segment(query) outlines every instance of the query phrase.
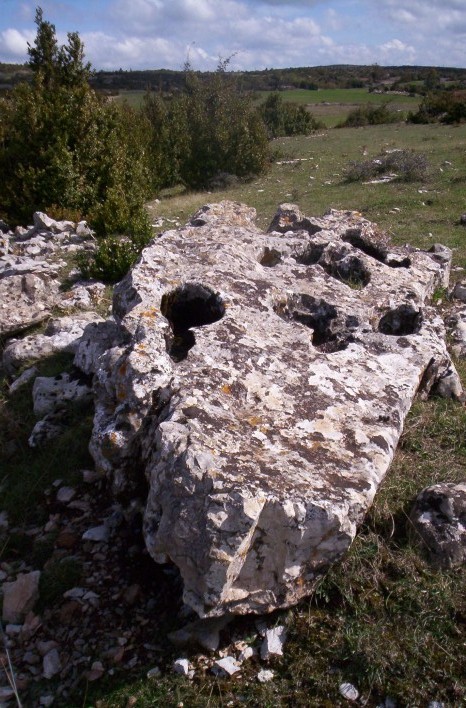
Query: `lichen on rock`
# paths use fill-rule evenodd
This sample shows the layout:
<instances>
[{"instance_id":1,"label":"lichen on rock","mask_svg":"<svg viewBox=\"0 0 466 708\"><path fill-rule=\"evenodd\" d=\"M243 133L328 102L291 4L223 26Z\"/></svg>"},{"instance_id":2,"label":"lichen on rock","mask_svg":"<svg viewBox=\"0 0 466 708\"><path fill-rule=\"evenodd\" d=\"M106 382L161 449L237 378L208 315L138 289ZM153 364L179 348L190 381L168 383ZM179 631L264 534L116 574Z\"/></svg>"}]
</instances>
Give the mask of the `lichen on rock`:
<instances>
[{"instance_id":1,"label":"lichen on rock","mask_svg":"<svg viewBox=\"0 0 466 708\"><path fill-rule=\"evenodd\" d=\"M418 390L425 395L443 376L457 377L445 347L443 322L428 304L436 287L444 286L450 264L448 254L393 247L357 212L332 211L321 219L304 217L294 205L282 205L273 223L277 230L264 233L254 225L254 210L232 202L204 206L185 227L166 232L144 250L139 261L115 290L113 311L119 333L100 356L95 378L96 410L91 450L99 469L107 473L116 494L146 493L144 531L148 551L157 562L173 561L178 567L184 580L184 600L202 617L234 613L262 613L291 605L312 592L320 576L346 552L390 465L409 408Z\"/></svg>"}]
</instances>

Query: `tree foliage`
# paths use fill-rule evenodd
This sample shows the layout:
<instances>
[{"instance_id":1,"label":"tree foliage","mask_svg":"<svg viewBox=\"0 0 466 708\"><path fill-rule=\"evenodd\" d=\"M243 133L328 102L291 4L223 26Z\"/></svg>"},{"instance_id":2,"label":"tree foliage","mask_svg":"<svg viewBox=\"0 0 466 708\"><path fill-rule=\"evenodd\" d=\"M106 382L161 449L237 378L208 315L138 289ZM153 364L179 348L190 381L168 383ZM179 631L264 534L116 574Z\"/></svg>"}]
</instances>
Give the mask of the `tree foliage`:
<instances>
[{"instance_id":1,"label":"tree foliage","mask_svg":"<svg viewBox=\"0 0 466 708\"><path fill-rule=\"evenodd\" d=\"M400 120L399 116L389 108L389 103L386 102L381 105L368 104L359 106L350 112L345 120L336 127L362 127L368 125L376 125L393 123Z\"/></svg>"},{"instance_id":2,"label":"tree foliage","mask_svg":"<svg viewBox=\"0 0 466 708\"><path fill-rule=\"evenodd\" d=\"M144 109L145 115L151 125L151 158L154 169L154 180L162 186L168 186L178 181L191 188L205 188L220 173L230 173L243 178L263 172L268 160L268 146L267 135L262 121L253 106L250 97L238 90L234 80L226 71L228 61L219 64L217 71L203 79L187 65L186 70L186 86L183 92L166 102L159 98L148 97Z\"/></svg>"},{"instance_id":3,"label":"tree foliage","mask_svg":"<svg viewBox=\"0 0 466 708\"><path fill-rule=\"evenodd\" d=\"M448 91L439 91L429 93L425 96L416 113L411 112L408 117L409 122L416 123L431 123L440 122L448 124L454 123L458 123L466 121L466 92L456 94Z\"/></svg>"},{"instance_id":4,"label":"tree foliage","mask_svg":"<svg viewBox=\"0 0 466 708\"><path fill-rule=\"evenodd\" d=\"M44 20L42 10L38 8L36 14L37 35L33 46L29 46L30 65L34 75L32 84L22 83L13 90L9 98L0 103L0 123L3 133L0 148L0 203L6 218L15 223L27 223L33 211L58 207L63 212L68 209L90 220L99 233L133 232L148 232L148 225L143 210L143 198L147 196L149 170L144 152L141 121L135 121L136 128L130 124L131 118L116 106L101 99L89 86L90 65L84 62L84 47L77 33L68 34L68 43L58 48L54 25Z\"/></svg>"},{"instance_id":5,"label":"tree foliage","mask_svg":"<svg viewBox=\"0 0 466 708\"><path fill-rule=\"evenodd\" d=\"M286 136L301 135L308 135L313 131L323 127L304 106L284 101L279 92L273 92L268 96L266 100L259 108L259 113L266 126L269 138L274 138Z\"/></svg>"}]
</instances>

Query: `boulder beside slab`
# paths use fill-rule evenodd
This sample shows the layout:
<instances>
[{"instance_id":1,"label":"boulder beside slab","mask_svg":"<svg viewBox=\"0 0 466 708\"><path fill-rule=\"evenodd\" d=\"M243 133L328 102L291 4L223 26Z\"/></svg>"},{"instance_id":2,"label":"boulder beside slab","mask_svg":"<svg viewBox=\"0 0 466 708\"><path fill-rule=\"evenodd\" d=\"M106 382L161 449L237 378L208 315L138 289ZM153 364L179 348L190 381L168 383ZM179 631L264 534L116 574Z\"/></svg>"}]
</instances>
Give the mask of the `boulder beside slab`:
<instances>
[{"instance_id":1,"label":"boulder beside slab","mask_svg":"<svg viewBox=\"0 0 466 708\"><path fill-rule=\"evenodd\" d=\"M202 617L267 612L294 604L313 591L319 579L347 550L390 465L408 411L417 393L426 396L433 385L447 375L458 379L445 346L443 322L429 303L433 292L446 281L452 254L438 247L430 253L411 248L393 248L360 213L333 211L321 219L308 219L293 205L282 205L277 231L265 233L255 226L253 209L231 202L204 206L184 228L168 231L144 250L138 263L116 288L112 312L122 336L101 356L94 380L96 410L91 448L98 469L107 474L116 495L148 489L144 518L145 543L154 561L176 563L184 580L184 601Z\"/></svg>"}]
</instances>

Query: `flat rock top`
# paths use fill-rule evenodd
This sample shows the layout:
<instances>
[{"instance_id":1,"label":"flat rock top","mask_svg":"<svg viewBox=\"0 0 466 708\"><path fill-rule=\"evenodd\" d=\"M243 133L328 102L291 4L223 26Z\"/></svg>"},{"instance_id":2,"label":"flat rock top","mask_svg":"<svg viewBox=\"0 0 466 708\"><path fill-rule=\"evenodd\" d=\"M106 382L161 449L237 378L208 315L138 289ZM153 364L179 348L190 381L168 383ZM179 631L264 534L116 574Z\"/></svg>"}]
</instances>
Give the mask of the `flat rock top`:
<instances>
[{"instance_id":1,"label":"flat rock top","mask_svg":"<svg viewBox=\"0 0 466 708\"><path fill-rule=\"evenodd\" d=\"M378 459L396 444L391 428L399 429L400 414L395 405L401 389L408 387L413 393L420 381L418 350L425 330L433 326L420 309L439 274L439 265L423 251L398 256L398 262L409 259L410 267L393 267L376 260L344 240L347 235L369 225L355 213L335 213L319 221L323 228L311 237L306 231L264 234L253 226L253 210L230 204L203 208L186 228L168 232L146 250L133 272L131 289L126 281L116 296L116 311L135 335L138 365L163 358L173 373L172 387L180 422L188 427L192 446L199 447L217 489L224 483L243 489L246 483L252 494L314 493L321 487L327 496L371 487ZM123 299L135 292L142 301L134 307ZM379 331L388 312L386 333Z\"/></svg>"},{"instance_id":2,"label":"flat rock top","mask_svg":"<svg viewBox=\"0 0 466 708\"><path fill-rule=\"evenodd\" d=\"M114 314L132 342L110 366L94 433L93 454L113 477L115 491L122 491L132 468L131 442L141 429L140 453L150 488L146 511L146 543L155 560L172 559L179 566L185 581L185 600L202 615L234 611L267 611L290 603L308 592L317 574L347 548L390 463L409 407L419 387L432 384L431 370L448 370L442 323L425 303L448 275L450 253L439 248L431 254L413 249L392 249L375 227L355 212L333 212L321 219L304 218L293 205L282 205L269 234L254 227L255 211L241 204L224 202L202 208L184 228L167 232L145 249L139 262L115 290ZM114 389L114 410L110 414L109 379Z\"/></svg>"}]
</instances>

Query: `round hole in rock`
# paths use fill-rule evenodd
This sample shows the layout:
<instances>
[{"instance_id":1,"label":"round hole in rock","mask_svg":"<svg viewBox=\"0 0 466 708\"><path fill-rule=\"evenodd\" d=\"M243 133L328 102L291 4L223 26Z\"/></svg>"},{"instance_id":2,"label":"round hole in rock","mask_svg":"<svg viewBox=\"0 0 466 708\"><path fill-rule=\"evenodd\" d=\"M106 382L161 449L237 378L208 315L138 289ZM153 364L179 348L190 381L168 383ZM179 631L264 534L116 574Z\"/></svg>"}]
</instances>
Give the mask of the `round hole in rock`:
<instances>
[{"instance_id":1,"label":"round hole in rock","mask_svg":"<svg viewBox=\"0 0 466 708\"><path fill-rule=\"evenodd\" d=\"M302 265L313 265L318 263L325 249L326 244L315 244L311 243L301 252L294 255L296 262Z\"/></svg>"},{"instance_id":2,"label":"round hole in rock","mask_svg":"<svg viewBox=\"0 0 466 708\"><path fill-rule=\"evenodd\" d=\"M349 229L342 238L343 241L350 243L353 247L357 248L369 256L384 264L387 253L386 248L382 245L371 241L367 238L363 237L360 229Z\"/></svg>"},{"instance_id":3,"label":"round hole in rock","mask_svg":"<svg viewBox=\"0 0 466 708\"><path fill-rule=\"evenodd\" d=\"M277 250L273 248L266 247L264 249L263 253L259 262L262 266L269 267L274 267L280 263L282 259L281 253Z\"/></svg>"},{"instance_id":4,"label":"round hole in rock","mask_svg":"<svg viewBox=\"0 0 466 708\"><path fill-rule=\"evenodd\" d=\"M324 268L328 274L344 283L354 289L361 289L368 285L371 276L369 270L364 264L362 260L356 256L350 255L330 264L325 264Z\"/></svg>"},{"instance_id":5,"label":"round hole in rock","mask_svg":"<svg viewBox=\"0 0 466 708\"><path fill-rule=\"evenodd\" d=\"M378 331L384 334L396 336L404 336L414 334L420 331L422 323L422 315L421 311L416 310L410 305L404 304L388 312L379 320Z\"/></svg>"},{"instance_id":6,"label":"round hole in rock","mask_svg":"<svg viewBox=\"0 0 466 708\"><path fill-rule=\"evenodd\" d=\"M195 283L187 283L163 295L161 303L161 313L169 321L174 336L167 342L167 348L170 355L176 362L186 358L188 352L195 344L195 336L189 329L214 323L222 318L225 313L225 306L219 295L209 288L201 284Z\"/></svg>"},{"instance_id":7,"label":"round hole in rock","mask_svg":"<svg viewBox=\"0 0 466 708\"><path fill-rule=\"evenodd\" d=\"M354 341L351 333L342 324L339 320L336 307L322 299L318 299L306 294L291 296L284 308L283 305L275 307L276 313L285 320L293 320L305 325L313 330L312 341L313 346L318 350L325 353L332 353L346 349L349 343Z\"/></svg>"}]
</instances>

